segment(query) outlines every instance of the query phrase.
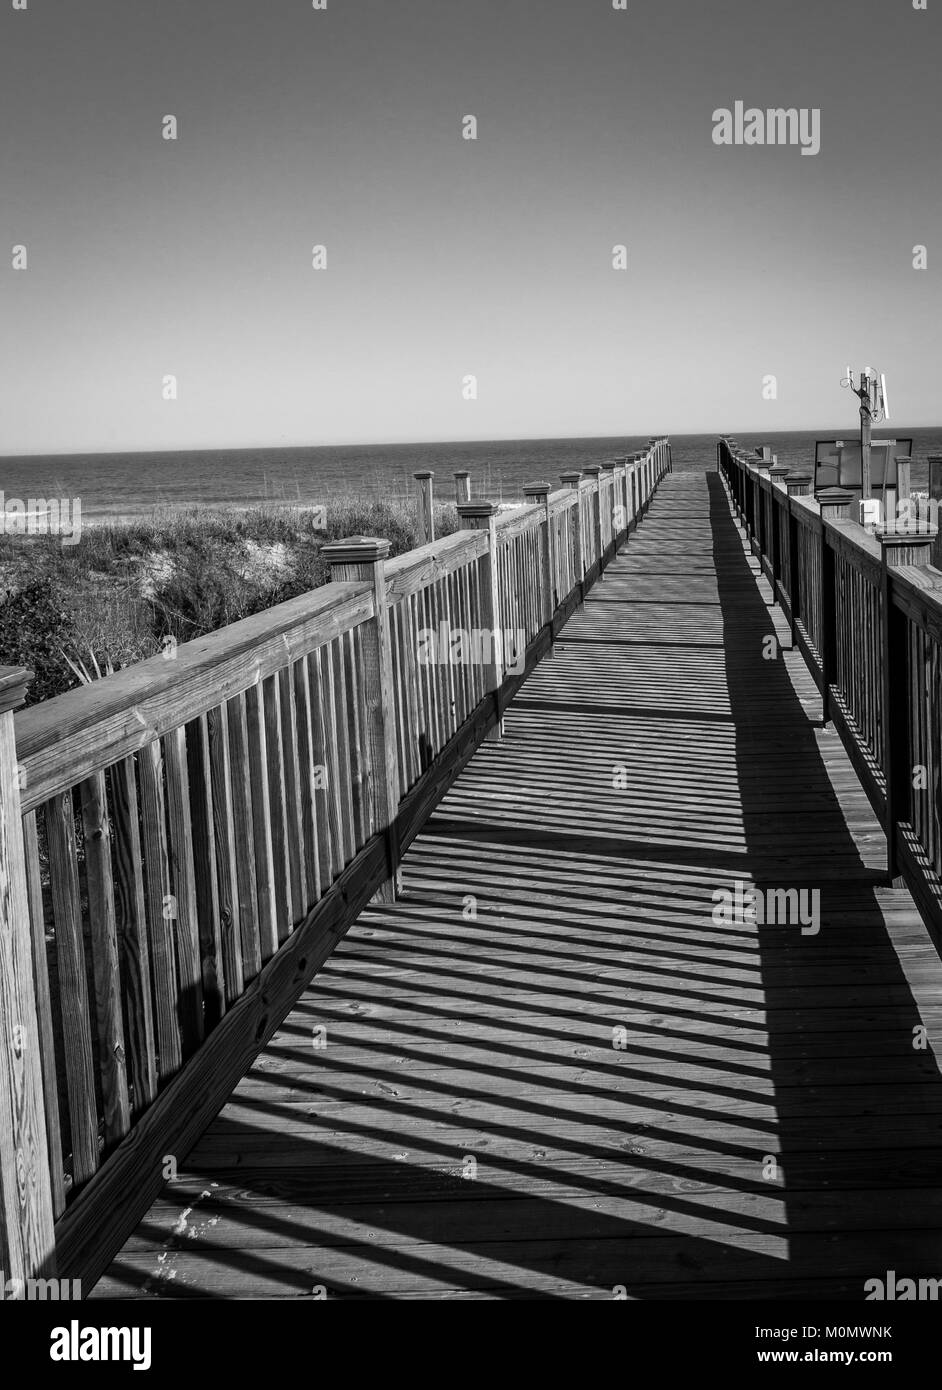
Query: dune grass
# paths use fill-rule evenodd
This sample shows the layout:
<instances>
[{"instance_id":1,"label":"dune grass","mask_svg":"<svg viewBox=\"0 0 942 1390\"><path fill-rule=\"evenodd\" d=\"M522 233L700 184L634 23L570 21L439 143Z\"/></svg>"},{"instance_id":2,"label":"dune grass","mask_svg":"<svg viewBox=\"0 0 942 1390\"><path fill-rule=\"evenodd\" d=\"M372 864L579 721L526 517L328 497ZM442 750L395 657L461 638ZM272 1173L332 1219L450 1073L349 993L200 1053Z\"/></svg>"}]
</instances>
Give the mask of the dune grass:
<instances>
[{"instance_id":1,"label":"dune grass","mask_svg":"<svg viewBox=\"0 0 942 1390\"><path fill-rule=\"evenodd\" d=\"M358 534L388 538L394 556L416 545L415 503L341 497L327 505L323 526L314 508L265 506L243 511L195 509L122 525L86 525L78 543L67 547L57 537L0 535L0 658L4 664L25 666L34 672L27 702L33 703L158 653L166 636L186 642L326 583L328 571L319 551L325 542ZM455 531L458 519L453 504L436 504L436 535Z\"/></svg>"}]
</instances>

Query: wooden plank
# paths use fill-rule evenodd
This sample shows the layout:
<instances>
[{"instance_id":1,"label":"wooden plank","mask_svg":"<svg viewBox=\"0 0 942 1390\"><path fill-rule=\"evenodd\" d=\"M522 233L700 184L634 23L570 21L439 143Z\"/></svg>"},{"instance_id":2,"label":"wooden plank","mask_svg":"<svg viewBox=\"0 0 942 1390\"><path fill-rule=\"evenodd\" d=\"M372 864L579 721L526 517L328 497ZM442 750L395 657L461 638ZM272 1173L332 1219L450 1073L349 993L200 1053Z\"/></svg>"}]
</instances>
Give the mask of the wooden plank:
<instances>
[{"instance_id":1,"label":"wooden plank","mask_svg":"<svg viewBox=\"0 0 942 1390\"><path fill-rule=\"evenodd\" d=\"M217 899L224 994L223 1007L241 994L244 987L243 947L238 855L234 801L234 774L230 751L229 704L223 704L208 712L206 718L209 764L209 800L212 810L212 835L217 871ZM243 843L251 839L245 834ZM244 795L240 788L235 795Z\"/></svg>"},{"instance_id":2,"label":"wooden plank","mask_svg":"<svg viewBox=\"0 0 942 1390\"><path fill-rule=\"evenodd\" d=\"M169 860L171 884L171 896L168 908L175 939L179 992L177 1004L179 1015L184 1059L194 1051L202 1039L204 1031L201 949L199 931L196 880L193 847L192 816L185 729L181 727L172 731L162 739L165 767Z\"/></svg>"},{"instance_id":3,"label":"wooden plank","mask_svg":"<svg viewBox=\"0 0 942 1390\"><path fill-rule=\"evenodd\" d=\"M50 881L55 925L57 967L65 1078L67 1087L73 1183L78 1186L86 1182L99 1167L98 1119L95 1101L95 1083L72 798L71 791L52 798L44 810L49 858Z\"/></svg>"},{"instance_id":4,"label":"wooden plank","mask_svg":"<svg viewBox=\"0 0 942 1390\"><path fill-rule=\"evenodd\" d=\"M203 1011L203 1028L210 1031L225 1011L226 993L222 938L222 921L217 860L215 823L217 816L212 793L212 774L207 716L201 716L186 727L184 734L186 751L193 860L193 875Z\"/></svg>"},{"instance_id":5,"label":"wooden plank","mask_svg":"<svg viewBox=\"0 0 942 1390\"><path fill-rule=\"evenodd\" d=\"M130 1108L128 1095L126 1060L111 849L111 829L108 810L105 774L101 772L86 780L79 789L84 833L84 850L98 1045L98 1073L101 1090L105 1147L110 1148L126 1134L130 1126Z\"/></svg>"},{"instance_id":6,"label":"wooden plank","mask_svg":"<svg viewBox=\"0 0 942 1390\"><path fill-rule=\"evenodd\" d=\"M259 684L246 691L246 728L251 796L260 956L264 964L278 949L278 924L276 902L276 864L273 845L266 721L263 697L263 686Z\"/></svg>"},{"instance_id":7,"label":"wooden plank","mask_svg":"<svg viewBox=\"0 0 942 1390\"><path fill-rule=\"evenodd\" d=\"M142 846L146 875L146 901L150 938L156 1020L158 1075L162 1081L176 1073L182 1062L181 1018L178 1009L179 992L170 875L170 860L167 842L162 745L156 741L142 748L138 758L138 773L140 779Z\"/></svg>"},{"instance_id":8,"label":"wooden plank","mask_svg":"<svg viewBox=\"0 0 942 1390\"><path fill-rule=\"evenodd\" d=\"M53 1238L53 1193L50 1178L50 1159L58 1166L60 1153L50 1155L44 1118L41 1027L34 983L32 931L20 799L21 770L17 757L12 709L24 700L29 673L18 667L0 668L0 1254L4 1262L5 1277L19 1279L55 1273Z\"/></svg>"},{"instance_id":9,"label":"wooden plank","mask_svg":"<svg viewBox=\"0 0 942 1390\"><path fill-rule=\"evenodd\" d=\"M142 852L137 784L134 758L127 758L111 769L113 841L116 925L126 1024L126 1039L132 1115L136 1115L154 1100L157 1091L156 1042L152 999L151 960L144 897L144 861Z\"/></svg>"},{"instance_id":10,"label":"wooden plank","mask_svg":"<svg viewBox=\"0 0 942 1390\"><path fill-rule=\"evenodd\" d=\"M32 958L36 997L36 1008L41 1059L42 1087L54 1217L58 1217L65 1208L65 1194L62 1138L60 1122L56 1065L45 924L45 918L36 813L32 812L23 817L23 831L31 930Z\"/></svg>"},{"instance_id":11,"label":"wooden plank","mask_svg":"<svg viewBox=\"0 0 942 1390\"><path fill-rule=\"evenodd\" d=\"M285 737L280 694L280 672L264 681L262 689L271 840L272 851L276 940L275 947L289 935L294 921L293 881L288 828L289 811Z\"/></svg>"},{"instance_id":12,"label":"wooden plank","mask_svg":"<svg viewBox=\"0 0 942 1390\"><path fill-rule=\"evenodd\" d=\"M308 911L322 896L322 857L319 839L323 838L328 857L327 827L320 817L314 744L313 716L309 672L306 658L294 663L291 673L297 733L298 794L300 803L301 827L301 868L304 899ZM329 882L330 872L328 866L327 877Z\"/></svg>"},{"instance_id":13,"label":"wooden plank","mask_svg":"<svg viewBox=\"0 0 942 1390\"><path fill-rule=\"evenodd\" d=\"M332 730L329 724L322 653L307 658L308 680L310 690L312 729L312 752L314 768L317 817L320 830L319 843L321 888L322 894L342 869L342 853L340 847L339 794L332 772L333 758L331 748Z\"/></svg>"},{"instance_id":14,"label":"wooden plank","mask_svg":"<svg viewBox=\"0 0 942 1390\"><path fill-rule=\"evenodd\" d=\"M261 967L261 923L255 854L255 829L252 790L252 758L249 744L247 703L245 695L240 694L227 702L227 716L230 772L232 792L231 804L233 848L235 859L239 930L241 942L241 974L243 987L257 976ZM239 977L239 972L234 963L232 972L227 974L227 980L233 989Z\"/></svg>"},{"instance_id":15,"label":"wooden plank","mask_svg":"<svg viewBox=\"0 0 942 1390\"><path fill-rule=\"evenodd\" d=\"M307 885L304 881L303 864L304 829L299 776L299 747L297 743L297 709L292 667L286 665L278 674L278 693L281 700L282 754L283 775L285 779L285 837L288 844L288 872L292 902L292 930L297 919L304 916L311 904L307 899ZM353 635L346 632L345 641Z\"/></svg>"}]
</instances>

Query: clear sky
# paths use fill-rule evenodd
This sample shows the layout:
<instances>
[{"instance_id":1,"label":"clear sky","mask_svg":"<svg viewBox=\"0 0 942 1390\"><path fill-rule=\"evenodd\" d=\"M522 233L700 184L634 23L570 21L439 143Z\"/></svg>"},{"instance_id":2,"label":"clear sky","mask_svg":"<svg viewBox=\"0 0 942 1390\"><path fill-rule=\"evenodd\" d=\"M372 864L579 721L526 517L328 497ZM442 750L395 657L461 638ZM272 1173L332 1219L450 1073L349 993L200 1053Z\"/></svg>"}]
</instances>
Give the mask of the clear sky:
<instances>
[{"instance_id":1,"label":"clear sky","mask_svg":"<svg viewBox=\"0 0 942 1390\"><path fill-rule=\"evenodd\" d=\"M0 453L812 428L856 415L838 385L847 362L887 372L896 422L938 424L940 209L942 0L918 12L908 0L629 0L625 12L602 0L327 0L326 11L298 0L30 0L23 11L0 2ZM795 147L719 147L712 141L714 109L748 105L821 108L821 153L807 158ZM612 245L628 246L628 271L612 270ZM311 268L312 245L327 245L327 270ZM12 269L12 247L27 245L28 270ZM180 122L176 142L161 138L165 114ZM928 270L913 270L915 244L928 246ZM462 140L464 115L477 117L478 140ZM462 378L477 376L478 399L462 399ZM177 377L178 400L163 400L163 378ZM777 400L763 400L764 375L777 377Z\"/></svg>"}]
</instances>

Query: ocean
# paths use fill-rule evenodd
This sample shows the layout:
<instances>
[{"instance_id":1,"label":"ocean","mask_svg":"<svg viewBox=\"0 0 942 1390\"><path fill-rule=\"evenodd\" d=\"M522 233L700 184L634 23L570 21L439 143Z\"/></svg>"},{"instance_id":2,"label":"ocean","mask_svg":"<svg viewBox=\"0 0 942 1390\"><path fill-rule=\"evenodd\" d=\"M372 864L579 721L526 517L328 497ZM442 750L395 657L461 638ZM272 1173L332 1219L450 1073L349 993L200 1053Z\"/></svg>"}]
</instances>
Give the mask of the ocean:
<instances>
[{"instance_id":1,"label":"ocean","mask_svg":"<svg viewBox=\"0 0 942 1390\"><path fill-rule=\"evenodd\" d=\"M0 458L0 488L6 498L81 498L83 523L132 521L196 507L242 509L260 505L304 506L327 502L341 495L402 498L412 491L414 471L433 469L437 497L452 498L455 470L470 470L473 495L506 502L520 499L524 482L544 478L556 484L561 473L643 448L648 437L481 441L436 443L19 456ZM734 432L742 445L769 445L782 464L810 470L816 439L855 438L856 431L845 426L814 431L753 434ZM672 435L674 470L698 471L715 466L717 435ZM881 429L879 436L913 440L913 488L926 487L927 454L942 453L941 426L928 429Z\"/></svg>"}]
</instances>

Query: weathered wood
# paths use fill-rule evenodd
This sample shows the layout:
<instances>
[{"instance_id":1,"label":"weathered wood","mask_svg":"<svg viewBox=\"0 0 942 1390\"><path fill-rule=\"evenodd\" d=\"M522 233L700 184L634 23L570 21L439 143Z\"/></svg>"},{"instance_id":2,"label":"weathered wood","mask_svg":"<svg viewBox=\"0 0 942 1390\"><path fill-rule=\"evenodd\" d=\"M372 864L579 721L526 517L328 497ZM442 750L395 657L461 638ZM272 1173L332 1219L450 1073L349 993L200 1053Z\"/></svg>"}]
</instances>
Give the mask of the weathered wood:
<instances>
[{"instance_id":1,"label":"weathered wood","mask_svg":"<svg viewBox=\"0 0 942 1390\"><path fill-rule=\"evenodd\" d=\"M412 475L418 484L416 498L416 522L417 542L420 547L433 542L435 537L433 491L434 472L430 470L423 470Z\"/></svg>"},{"instance_id":2,"label":"weathered wood","mask_svg":"<svg viewBox=\"0 0 942 1390\"><path fill-rule=\"evenodd\" d=\"M273 844L266 722L263 685L259 683L246 690L245 697L247 753L251 800L260 959L263 965L278 948L278 927L276 883L276 868Z\"/></svg>"},{"instance_id":3,"label":"weathered wood","mask_svg":"<svg viewBox=\"0 0 942 1390\"><path fill-rule=\"evenodd\" d=\"M101 1088L105 1146L111 1147L126 1134L130 1126L130 1109L128 1091L111 849L111 828L108 811L105 774L101 772L86 780L80 787L86 875L98 1045L98 1075Z\"/></svg>"},{"instance_id":4,"label":"weathered wood","mask_svg":"<svg viewBox=\"0 0 942 1390\"><path fill-rule=\"evenodd\" d=\"M82 1278L87 1289L97 1280L121 1245L127 1231L150 1204L163 1185L163 1158L166 1153L185 1154L231 1089L275 1031L286 1012L303 991L314 971L331 953L367 900L385 867L385 845L378 839L370 842L256 978L203 1044L200 1068L188 1067L166 1087L99 1175L95 1187L78 1196L56 1227L56 1255L60 1278Z\"/></svg>"},{"instance_id":5,"label":"weathered wood","mask_svg":"<svg viewBox=\"0 0 942 1390\"><path fill-rule=\"evenodd\" d=\"M159 1077L163 1080L177 1072L182 1062L181 1018L178 1009L179 992L170 875L170 864L166 832L166 813L162 749L158 740L142 748L138 758L141 804L142 847L146 873L146 904L152 959Z\"/></svg>"},{"instance_id":6,"label":"weathered wood","mask_svg":"<svg viewBox=\"0 0 942 1390\"><path fill-rule=\"evenodd\" d=\"M728 515L717 482L673 473L644 525L560 635L554 663L536 666L507 713L510 738L481 749L467 724L399 822L410 844L402 899L364 914L190 1156L180 1189L168 1189L102 1283L101 1295L151 1296L169 1249L179 1293L304 1297L314 1266L330 1297L608 1296L619 1282L631 1297L811 1297L838 1289L858 1300L873 1270L930 1267L942 1226L935 1176L942 1150L942 1088L932 1056L912 1047L918 1025L942 1037L942 969L908 894L882 886L882 839L834 730L820 731L812 676L797 658L763 659L763 634L782 630ZM741 879L761 886L799 884L821 890L820 936L806 936L785 924L714 920L715 890ZM328 1048L311 1049L311 1028L327 1028ZM194 1236L172 1237L184 1211ZM613 784L614 763L625 765L625 785Z\"/></svg>"},{"instance_id":7,"label":"weathered wood","mask_svg":"<svg viewBox=\"0 0 942 1390\"><path fill-rule=\"evenodd\" d=\"M212 839L217 869L217 899L224 994L223 1007L240 996L245 986L237 838L233 767L230 749L229 706L226 702L206 715L210 775L209 800L212 810Z\"/></svg>"},{"instance_id":8,"label":"weathered wood","mask_svg":"<svg viewBox=\"0 0 942 1390\"><path fill-rule=\"evenodd\" d=\"M30 673L19 668L0 668L0 1249L5 1277L19 1279L55 1273L53 1196L49 1162L60 1163L60 1154L48 1150L44 1111L41 1022L37 1016L31 929L20 800L21 777L14 731L13 709L23 702ZM42 942L42 916L37 927Z\"/></svg>"},{"instance_id":9,"label":"weathered wood","mask_svg":"<svg viewBox=\"0 0 942 1390\"><path fill-rule=\"evenodd\" d=\"M192 805L186 746L186 729L181 727L170 732L162 739L165 765L169 857L172 895L166 906L175 936L179 990L178 1004L184 1058L196 1050L204 1034L202 967L192 826Z\"/></svg>"},{"instance_id":10,"label":"weathered wood","mask_svg":"<svg viewBox=\"0 0 942 1390\"><path fill-rule=\"evenodd\" d=\"M323 871L326 860L326 881L330 882L329 843L326 822L322 817L323 792L319 798L317 785L320 780L315 752L312 701L307 658L302 658L291 667L297 725L298 751L298 784L301 814L301 845L303 882L308 910L321 898L324 887Z\"/></svg>"},{"instance_id":11,"label":"weathered wood","mask_svg":"<svg viewBox=\"0 0 942 1390\"><path fill-rule=\"evenodd\" d=\"M263 681L261 698L264 715L265 765L268 793L274 884L275 949L290 933L295 915L287 819L288 799L286 780L285 738L282 721L282 710L279 685L280 673Z\"/></svg>"},{"instance_id":12,"label":"weathered wood","mask_svg":"<svg viewBox=\"0 0 942 1390\"><path fill-rule=\"evenodd\" d=\"M396 742L396 723L392 671L392 656L385 567L390 547L389 541L359 537L325 546L323 553L335 577L342 582L368 581L372 586L374 611L372 621L362 634L363 652L362 680L372 781L371 822L387 842L388 876L378 890L381 900L395 900L399 871L399 853L394 831L400 796Z\"/></svg>"},{"instance_id":13,"label":"weathered wood","mask_svg":"<svg viewBox=\"0 0 942 1390\"><path fill-rule=\"evenodd\" d=\"M371 612L369 595L363 587L328 585L178 647L172 661L160 656L129 666L114 674L19 712L16 717L17 744L25 777L22 801L24 813L162 735L168 733L281 668L287 661L324 645Z\"/></svg>"},{"instance_id":14,"label":"weathered wood","mask_svg":"<svg viewBox=\"0 0 942 1390\"><path fill-rule=\"evenodd\" d=\"M99 1165L98 1122L95 1094L94 1069L74 822L73 797L70 792L55 797L46 805L45 815L56 944L56 957L63 1042L63 1055L68 1103L73 1182L80 1186L94 1174Z\"/></svg>"},{"instance_id":15,"label":"weathered wood","mask_svg":"<svg viewBox=\"0 0 942 1390\"><path fill-rule=\"evenodd\" d=\"M255 978L261 967L261 926L255 853L256 839L252 798L252 777L249 745L246 695L240 694L227 702L228 750L232 796L231 800L233 851L235 864L243 986ZM234 970L227 973L227 981L231 986L238 976ZM298 661L302 663L314 658L302 657Z\"/></svg>"},{"instance_id":16,"label":"weathered wood","mask_svg":"<svg viewBox=\"0 0 942 1390\"><path fill-rule=\"evenodd\" d=\"M223 958L222 925L214 824L216 817L212 788L212 775L207 717L203 716L191 723L185 731L193 855L193 875L205 1029L214 1028L225 1009L225 974Z\"/></svg>"},{"instance_id":17,"label":"weathered wood","mask_svg":"<svg viewBox=\"0 0 942 1390\"><path fill-rule=\"evenodd\" d=\"M478 579L480 592L482 629L491 634L490 659L483 668L484 691L496 700L504 678L503 626L504 622L499 606L500 589L498 567L498 546L496 520L499 510L496 504L486 501L461 504L458 509L462 527L485 533L487 544L486 552L479 562ZM491 728L491 736L499 741L503 734L503 721L497 717Z\"/></svg>"},{"instance_id":18,"label":"weathered wood","mask_svg":"<svg viewBox=\"0 0 942 1390\"><path fill-rule=\"evenodd\" d=\"M25 720L22 733L33 744L23 776L45 811L69 1112L69 1161L78 1193L62 1212L65 1183L46 1172L50 1209L59 1213L60 1247L94 1263L86 1241L95 1212L111 1231L161 1170L149 1148L144 1186L135 1182L143 1146L177 1154L180 1134L210 1105L221 1037L237 1037L248 1016L241 1003L277 974L293 949L295 924L308 940L313 919L345 929L369 894L394 898L401 854L552 641L575 596L572 535L582 491L551 494L546 484L540 508L521 508L503 525L490 508L486 530L433 541L385 570L388 542L324 547L340 576L322 596L282 605L218 642L185 644L147 672L108 678L95 695L63 707L57 767L47 757L49 715ZM487 618L494 630L512 626L510 658L522 658L524 670L508 673L500 640L453 662L448 640L458 630L474 638ZM82 915L82 889L88 890L88 946L93 966L97 1052L92 1047ZM420 681L415 652L419 623L436 637L438 652ZM34 912L44 918L35 816L32 825ZM75 844L73 797L81 795L83 842ZM52 1076L56 1041L47 1016L46 1051ZM71 712L80 704L91 726L81 731ZM128 1186L127 1202L114 1201L118 1180ZM268 1011L252 1034L256 1043L268 1028ZM171 1117L170 1097L189 1111ZM59 1116L46 1106L51 1137ZM35 793L34 772L48 794ZM95 1088L101 1095L101 1138Z\"/></svg>"},{"instance_id":19,"label":"weathered wood","mask_svg":"<svg viewBox=\"0 0 942 1390\"><path fill-rule=\"evenodd\" d=\"M28 813L23 819L23 832L30 916L33 970L35 986L36 1017L41 1058L42 1086L54 1217L58 1218L65 1206L65 1189L54 1036L47 950L45 935L45 919L36 813ZM0 1247L4 1244L0 1232Z\"/></svg>"}]
</instances>

